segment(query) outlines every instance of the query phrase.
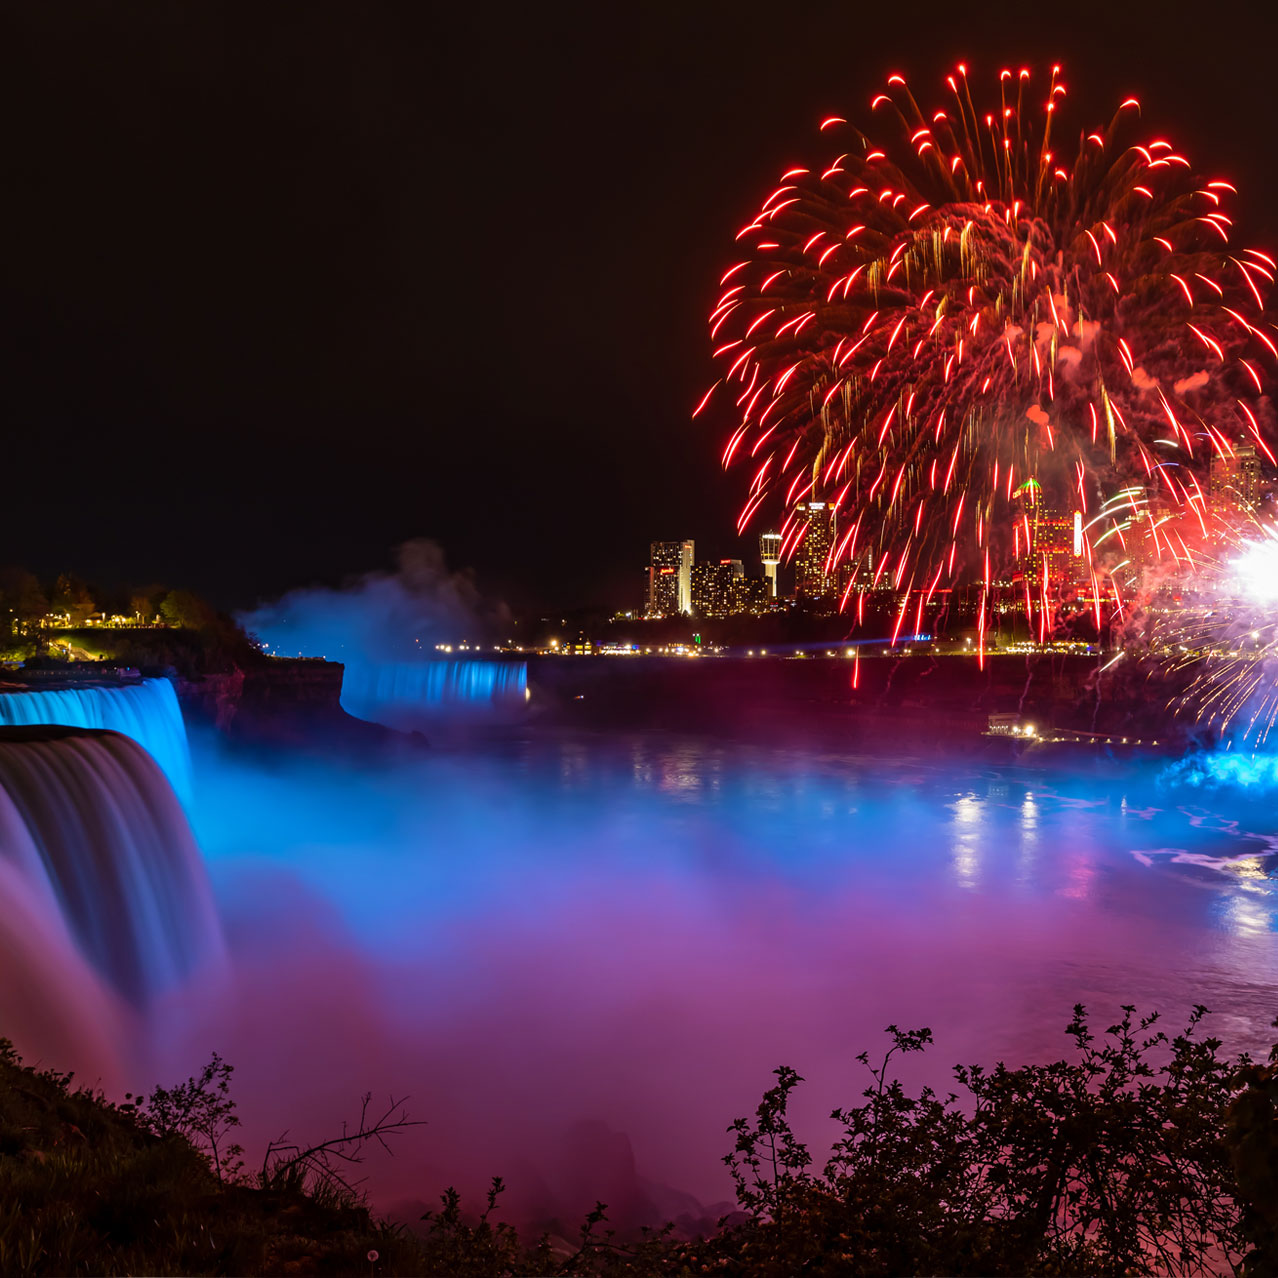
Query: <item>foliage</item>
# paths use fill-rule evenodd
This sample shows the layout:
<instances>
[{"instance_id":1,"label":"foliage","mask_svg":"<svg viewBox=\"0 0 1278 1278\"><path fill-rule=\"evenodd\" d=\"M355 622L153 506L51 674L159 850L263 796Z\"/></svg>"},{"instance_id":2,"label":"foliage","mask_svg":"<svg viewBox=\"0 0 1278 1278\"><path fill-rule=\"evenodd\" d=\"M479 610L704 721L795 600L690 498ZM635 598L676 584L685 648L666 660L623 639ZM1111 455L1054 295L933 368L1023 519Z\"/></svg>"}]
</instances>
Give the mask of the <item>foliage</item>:
<instances>
[{"instance_id":1,"label":"foliage","mask_svg":"<svg viewBox=\"0 0 1278 1278\"><path fill-rule=\"evenodd\" d=\"M234 1067L226 1062L215 1052L200 1074L171 1089L157 1086L149 1097L126 1094L126 1102L133 1102L141 1125L161 1138L179 1135L207 1157L219 1181L236 1180L242 1172L243 1146L228 1140L230 1133L241 1124L229 1091Z\"/></svg>"},{"instance_id":2,"label":"foliage","mask_svg":"<svg viewBox=\"0 0 1278 1278\"><path fill-rule=\"evenodd\" d=\"M57 579L52 595L52 606L55 611L69 615L73 624L83 624L97 607L94 597L86 583L74 574L63 573Z\"/></svg>"},{"instance_id":3,"label":"foliage","mask_svg":"<svg viewBox=\"0 0 1278 1278\"><path fill-rule=\"evenodd\" d=\"M452 1275L458 1278L492 1278L513 1272L530 1275L544 1275L559 1272L554 1254L545 1238L530 1253L512 1225L491 1219L505 1187L501 1177L495 1177L488 1192L485 1206L473 1224L466 1219L458 1191L450 1186L441 1197L441 1210L424 1214L420 1219L428 1226L421 1243L429 1264L428 1271Z\"/></svg>"},{"instance_id":4,"label":"foliage","mask_svg":"<svg viewBox=\"0 0 1278 1278\"><path fill-rule=\"evenodd\" d=\"M1241 1068L1235 1081L1241 1087L1228 1110L1226 1139L1242 1203L1242 1229L1253 1246L1246 1259L1245 1273L1256 1276L1278 1273L1278 1048L1278 1043L1270 1050L1268 1064L1249 1063Z\"/></svg>"},{"instance_id":5,"label":"foliage","mask_svg":"<svg viewBox=\"0 0 1278 1278\"><path fill-rule=\"evenodd\" d=\"M210 1165L208 1147L198 1148L187 1138L209 1124L221 1134L234 1106L219 1084L229 1080L229 1068L217 1058L199 1076L178 1087L116 1106L98 1093L73 1087L72 1075L24 1067L7 1040L0 1040L0 1272L6 1275L366 1273L368 1251L379 1252L378 1275L420 1273L420 1251L412 1240L374 1221L362 1206L334 1207L296 1189L266 1189L219 1177Z\"/></svg>"},{"instance_id":6,"label":"foliage","mask_svg":"<svg viewBox=\"0 0 1278 1278\"><path fill-rule=\"evenodd\" d=\"M174 627L196 631L200 631L209 628L215 623L216 613L204 600L189 590L179 589L168 592L160 602L159 611L165 622Z\"/></svg>"},{"instance_id":7,"label":"foliage","mask_svg":"<svg viewBox=\"0 0 1278 1278\"><path fill-rule=\"evenodd\" d=\"M0 1265L4 1274L164 1272L169 1273L416 1273L492 1278L515 1274L608 1278L715 1273L752 1276L878 1274L1267 1274L1278 1272L1278 1046L1265 1064L1221 1058L1219 1040L1199 1035L1205 1009L1195 1008L1185 1031L1172 1039L1130 1007L1098 1037L1080 1005L1068 1027L1072 1057L1042 1065L955 1068L955 1092L908 1091L893 1072L896 1059L925 1050L931 1031L889 1028L890 1046L880 1061L858 1057L870 1077L858 1104L832 1112L840 1131L820 1169L790 1122L791 1101L803 1078L783 1066L752 1116L733 1122L734 1147L725 1158L743 1214L707 1239L678 1239L671 1226L621 1237L609 1227L603 1202L587 1215L574 1240L544 1236L530 1242L497 1216L504 1183L496 1177L477 1217L450 1188L414 1236L372 1220L347 1172L370 1141L381 1142L410 1124L400 1101L372 1113L366 1096L358 1122L311 1146L272 1141L259 1173L248 1177L240 1167L230 1067L216 1055L197 1076L118 1106L71 1085L71 1076L26 1068L0 1039Z\"/></svg>"},{"instance_id":8,"label":"foliage","mask_svg":"<svg viewBox=\"0 0 1278 1278\"><path fill-rule=\"evenodd\" d=\"M371 1092L362 1097L360 1118L352 1130L344 1121L340 1134L308 1146L300 1146L289 1140L287 1132L267 1145L258 1179L264 1187L303 1190L332 1201L341 1203L359 1201L358 1182L350 1179L350 1169L363 1161L363 1150L373 1142L389 1153L388 1138L423 1123L409 1120L403 1102L391 1098L385 1109L376 1116L370 1115Z\"/></svg>"},{"instance_id":9,"label":"foliage","mask_svg":"<svg viewBox=\"0 0 1278 1278\"><path fill-rule=\"evenodd\" d=\"M128 606L131 613L144 622L150 622L160 614L162 601L169 592L162 586L155 583L146 586L136 587L128 592Z\"/></svg>"},{"instance_id":10,"label":"foliage","mask_svg":"<svg viewBox=\"0 0 1278 1278\"><path fill-rule=\"evenodd\" d=\"M1237 1067L1218 1055L1219 1040L1195 1037L1205 1009L1196 1007L1185 1032L1171 1040L1155 1027L1156 1015L1135 1020L1131 1006L1098 1042L1080 1005L1067 1029L1077 1059L1018 1068L957 1067L953 1074L964 1094L939 1095L929 1087L912 1097L888 1071L893 1055L921 1051L931 1040L930 1031L889 1029L893 1044L877 1068L861 1057L872 1078L861 1105L832 1113L843 1129L821 1174L810 1172L811 1156L792 1131L787 1108L800 1076L783 1068L751 1121L737 1120L737 1147L727 1159L743 1206L749 1211L755 1273L907 1273L1196 1274L1235 1269L1246 1247L1228 1152L1221 1138Z\"/></svg>"},{"instance_id":11,"label":"foliage","mask_svg":"<svg viewBox=\"0 0 1278 1278\"><path fill-rule=\"evenodd\" d=\"M7 614L11 613L18 621L29 621L44 615L48 610L48 600L35 575L19 567L0 567L0 610Z\"/></svg>"},{"instance_id":12,"label":"foliage","mask_svg":"<svg viewBox=\"0 0 1278 1278\"><path fill-rule=\"evenodd\" d=\"M600 1202L587 1214L578 1231L575 1245L543 1235L535 1245L527 1246L512 1225L491 1219L506 1185L496 1176L488 1190L485 1206L473 1224L467 1220L458 1191L450 1187L441 1197L441 1210L420 1217L428 1227L422 1239L426 1272L458 1278L494 1278L513 1273L533 1278L549 1274L567 1278L620 1278L624 1275L691 1275L695 1250L672 1238L672 1227L641 1229L637 1237L621 1240L607 1225L606 1205Z\"/></svg>"}]
</instances>

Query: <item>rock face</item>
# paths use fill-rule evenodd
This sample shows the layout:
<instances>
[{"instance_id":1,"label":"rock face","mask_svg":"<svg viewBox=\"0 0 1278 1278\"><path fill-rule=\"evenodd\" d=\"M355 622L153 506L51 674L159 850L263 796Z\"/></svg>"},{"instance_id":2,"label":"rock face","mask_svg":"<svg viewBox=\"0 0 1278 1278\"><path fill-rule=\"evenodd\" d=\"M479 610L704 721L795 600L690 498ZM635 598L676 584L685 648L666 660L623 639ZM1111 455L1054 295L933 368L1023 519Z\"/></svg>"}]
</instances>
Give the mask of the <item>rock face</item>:
<instances>
[{"instance_id":1,"label":"rock face","mask_svg":"<svg viewBox=\"0 0 1278 1278\"><path fill-rule=\"evenodd\" d=\"M251 743L300 746L342 743L360 747L401 739L398 733L352 718L340 707L343 665L316 659L270 659L261 665L177 681L178 698L189 721L206 723L233 739Z\"/></svg>"},{"instance_id":2,"label":"rock face","mask_svg":"<svg viewBox=\"0 0 1278 1278\"><path fill-rule=\"evenodd\" d=\"M221 731L232 732L246 720L286 716L300 711L310 716L324 711L339 713L343 668L341 664L305 659L273 659L260 667L208 674L198 678L179 680L177 690L184 712L212 723Z\"/></svg>"}]
</instances>

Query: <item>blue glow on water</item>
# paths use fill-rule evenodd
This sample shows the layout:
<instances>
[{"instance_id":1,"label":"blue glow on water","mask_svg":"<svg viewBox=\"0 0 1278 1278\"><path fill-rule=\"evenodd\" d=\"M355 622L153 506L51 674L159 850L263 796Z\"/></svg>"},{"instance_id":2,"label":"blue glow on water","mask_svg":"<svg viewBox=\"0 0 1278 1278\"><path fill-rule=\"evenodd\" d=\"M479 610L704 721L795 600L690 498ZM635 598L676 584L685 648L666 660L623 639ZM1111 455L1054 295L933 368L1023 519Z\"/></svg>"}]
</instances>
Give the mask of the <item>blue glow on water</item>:
<instances>
[{"instance_id":1,"label":"blue glow on water","mask_svg":"<svg viewBox=\"0 0 1278 1278\"><path fill-rule=\"evenodd\" d=\"M185 724L172 684L167 679L153 678L130 684L0 693L0 726L53 724L79 728L111 729L131 738L153 756L182 800L189 800L191 789L191 763Z\"/></svg>"},{"instance_id":2,"label":"blue glow on water","mask_svg":"<svg viewBox=\"0 0 1278 1278\"><path fill-rule=\"evenodd\" d=\"M1278 755L1223 751L1200 752L1169 765L1163 775L1165 782L1171 784L1207 790L1234 789L1259 793L1278 789Z\"/></svg>"},{"instance_id":3,"label":"blue glow on water","mask_svg":"<svg viewBox=\"0 0 1278 1278\"><path fill-rule=\"evenodd\" d=\"M777 1063L792 1062L807 1076L817 1111L851 1098L854 1054L875 1047L886 1024L931 1025L938 1040L927 1081L942 1085L952 1063L1060 1054L1069 1010L1080 999L1104 1016L1125 1001L1175 1017L1195 1001L1208 1004L1230 1046L1263 1047L1278 970L1274 857L1278 816L1258 804L1247 816L1192 787L1170 786L1153 764L1088 777L1004 768L943 756L897 761L655 733L542 731L355 768L273 757L268 770L197 740L201 785L194 821L246 986L236 1013L272 1032L206 1031L264 1078L322 1075L323 1096L382 1083L449 1100L428 1112L431 1155L477 1185L518 1157L543 1170L560 1125L595 1116L630 1134L642 1171L714 1200L728 1188L717 1178L725 1123L752 1108Z\"/></svg>"},{"instance_id":4,"label":"blue glow on water","mask_svg":"<svg viewBox=\"0 0 1278 1278\"><path fill-rule=\"evenodd\" d=\"M310 763L281 764L267 774L228 761L210 770L210 789L195 815L197 830L216 873L271 867L298 877L338 912L360 946L385 955L437 944L431 928L471 917L499 935L513 919L570 898L587 912L619 896L656 927L661 882L677 892L680 906L737 899L771 883L801 914L800 900L821 912L841 899L857 918L925 928L936 946L952 938L956 917L982 915L990 940L1024 925L1056 936L1063 955L1110 933L1121 939L1131 918L1158 916L1229 948L1207 896L1150 870L1186 864L1217 894L1238 888L1237 863L1265 855L1278 823L1243 826L1228 813L1185 806L1193 791L1170 795L1155 767L1120 780L1004 773L952 761L905 764L651 735L544 734L479 749L438 754L365 772L318 768ZM1127 960L1145 962L1115 938L1115 971Z\"/></svg>"}]
</instances>

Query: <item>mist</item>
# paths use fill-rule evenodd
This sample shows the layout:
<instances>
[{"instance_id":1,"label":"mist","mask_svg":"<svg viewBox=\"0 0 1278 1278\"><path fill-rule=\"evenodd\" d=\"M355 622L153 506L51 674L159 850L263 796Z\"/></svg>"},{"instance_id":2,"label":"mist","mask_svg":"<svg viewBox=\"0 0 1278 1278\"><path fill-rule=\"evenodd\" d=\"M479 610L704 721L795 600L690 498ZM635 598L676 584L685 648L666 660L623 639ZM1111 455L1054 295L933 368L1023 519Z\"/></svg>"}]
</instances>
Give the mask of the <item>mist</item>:
<instances>
[{"instance_id":1,"label":"mist","mask_svg":"<svg viewBox=\"0 0 1278 1278\"><path fill-rule=\"evenodd\" d=\"M294 589L275 601L237 615L237 621L273 655L321 657L338 662L398 662L436 657L436 644L477 643L504 636L511 617L504 603L483 596L469 572L449 569L443 549L430 539L416 538L396 548L394 571L368 571L339 588L313 587Z\"/></svg>"},{"instance_id":2,"label":"mist","mask_svg":"<svg viewBox=\"0 0 1278 1278\"><path fill-rule=\"evenodd\" d=\"M1212 1028L1232 1045L1259 1048L1277 969L1234 870L1239 856L1268 851L1260 837L1169 803L1154 772L1111 792L1094 782L1008 780L942 757L889 766L808 751L653 737L542 732L362 766L230 751L214 736L196 736L193 826L206 860L232 963L226 985L172 1001L143 1063L158 1080L185 1077L215 1049L232 1062L250 1150L289 1128L296 1139L333 1134L365 1093L407 1099L412 1117L426 1121L365 1165L374 1203L412 1217L454 1183L476 1204L492 1175L508 1181L507 1214L521 1222L575 1221L601 1197L622 1226L681 1216L689 1227L713 1222L732 1192L721 1158L732 1146L728 1123L753 1109L781 1063L805 1075L794 1118L820 1155L832 1106L855 1100L865 1082L855 1054L883 1046L885 1025L931 1026L938 1046L906 1067L906 1080L943 1085L954 1062L1049 1060L1063 1053L1069 1008L1081 998L1103 1016L1128 1000L1175 1019L1196 1000L1220 1013ZM1177 850L1193 854L1192 871L1172 861Z\"/></svg>"}]
</instances>

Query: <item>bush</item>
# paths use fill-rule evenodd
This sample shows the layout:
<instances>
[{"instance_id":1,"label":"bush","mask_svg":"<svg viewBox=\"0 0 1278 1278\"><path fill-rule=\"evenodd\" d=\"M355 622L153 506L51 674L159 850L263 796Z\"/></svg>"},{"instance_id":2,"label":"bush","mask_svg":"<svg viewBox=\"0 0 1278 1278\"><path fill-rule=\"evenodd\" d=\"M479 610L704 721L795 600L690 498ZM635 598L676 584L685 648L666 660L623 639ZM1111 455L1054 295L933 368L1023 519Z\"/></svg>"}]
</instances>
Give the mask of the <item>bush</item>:
<instances>
[{"instance_id":1,"label":"bush","mask_svg":"<svg viewBox=\"0 0 1278 1278\"><path fill-rule=\"evenodd\" d=\"M1237 1271L1255 1235L1245 1228L1226 1133L1226 1117L1248 1059L1233 1064L1219 1057L1219 1040L1196 1035L1206 1009L1196 1007L1185 1032L1171 1040L1156 1028L1156 1014L1136 1021L1130 1006L1098 1043L1080 1005L1067 1029L1076 1059L1020 1068L957 1067L953 1073L960 1090L941 1096L928 1087L912 1097L887 1073L893 1055L921 1051L931 1040L930 1032L889 1029L893 1045L875 1068L860 1056L872 1079L859 1106L832 1113L843 1130L820 1174L788 1123L788 1103L800 1077L784 1068L751 1120L737 1120L737 1147L727 1159L750 1222L718 1245L740 1256L748 1246L754 1274L866 1274L1193 1274Z\"/></svg>"},{"instance_id":2,"label":"bush","mask_svg":"<svg viewBox=\"0 0 1278 1278\"><path fill-rule=\"evenodd\" d=\"M860 1104L832 1113L842 1129L820 1170L789 1122L789 1104L802 1077L784 1066L752 1116L732 1123L735 1146L725 1158L744 1215L708 1239L678 1239L670 1226L624 1239L608 1229L604 1203L587 1216L575 1241L525 1238L495 1217L504 1185L496 1178L478 1217L468 1216L456 1191L447 1190L417 1237L373 1220L347 1173L369 1140L383 1140L409 1123L399 1101L370 1115L367 1097L357 1125L311 1147L273 1141L257 1174L239 1170L230 1067L215 1056L198 1077L119 1106L71 1085L71 1075L31 1071L0 1039L0 1271L6 1274L163 1273L412 1273L494 1278L515 1274L611 1278L714 1273L751 1276L946 1274L1272 1274L1278 1272L1278 1046L1265 1064L1221 1058L1219 1040L1199 1034L1206 1009L1196 1007L1184 1032L1171 1038L1130 1006L1098 1039L1079 1005L1068 1027L1071 1059L1017 1068L956 1067L954 1092L909 1094L891 1072L894 1057L926 1049L931 1031L888 1028L891 1044L879 1063L859 1057L869 1076Z\"/></svg>"}]
</instances>

